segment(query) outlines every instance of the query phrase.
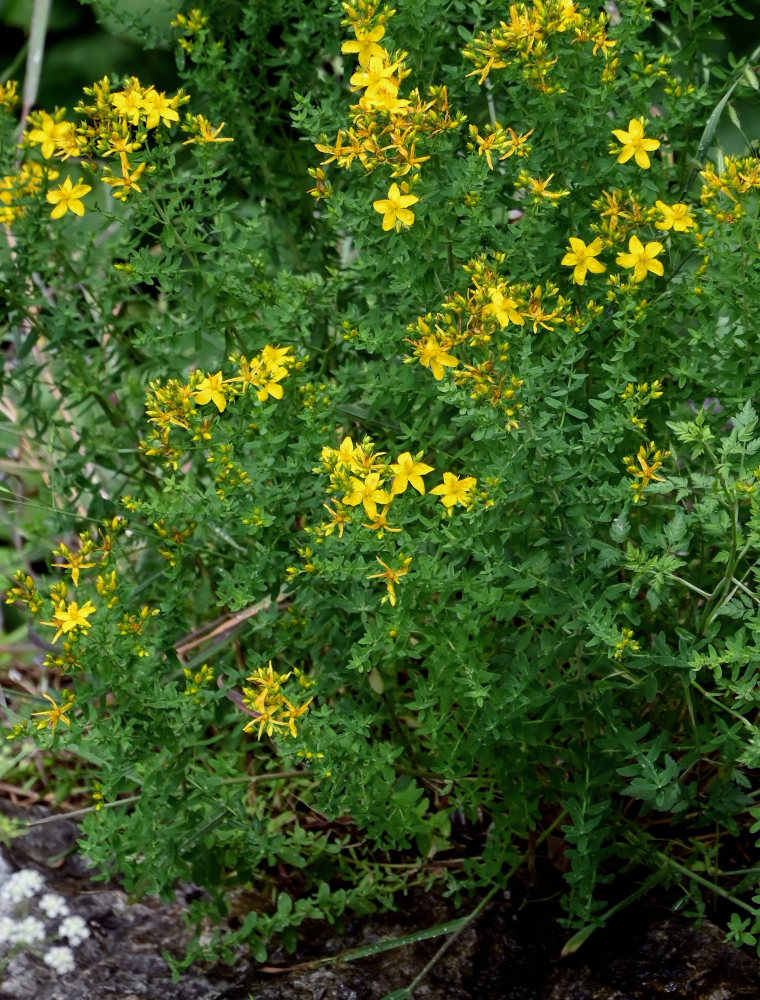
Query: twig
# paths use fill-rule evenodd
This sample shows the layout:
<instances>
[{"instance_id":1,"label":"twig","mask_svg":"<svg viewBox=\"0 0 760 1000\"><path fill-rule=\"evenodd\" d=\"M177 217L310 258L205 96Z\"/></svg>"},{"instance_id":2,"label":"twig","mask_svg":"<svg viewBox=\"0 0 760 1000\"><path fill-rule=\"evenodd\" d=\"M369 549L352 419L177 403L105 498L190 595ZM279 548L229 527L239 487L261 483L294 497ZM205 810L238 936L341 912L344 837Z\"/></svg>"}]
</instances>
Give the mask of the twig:
<instances>
[{"instance_id":1,"label":"twig","mask_svg":"<svg viewBox=\"0 0 760 1000\"><path fill-rule=\"evenodd\" d=\"M174 645L177 654L181 658L193 649L217 637L235 629L239 625L263 610L268 610L272 602L268 598L237 613L221 616L195 630L177 641ZM278 607L284 605L289 595L281 591L276 600Z\"/></svg>"}]
</instances>

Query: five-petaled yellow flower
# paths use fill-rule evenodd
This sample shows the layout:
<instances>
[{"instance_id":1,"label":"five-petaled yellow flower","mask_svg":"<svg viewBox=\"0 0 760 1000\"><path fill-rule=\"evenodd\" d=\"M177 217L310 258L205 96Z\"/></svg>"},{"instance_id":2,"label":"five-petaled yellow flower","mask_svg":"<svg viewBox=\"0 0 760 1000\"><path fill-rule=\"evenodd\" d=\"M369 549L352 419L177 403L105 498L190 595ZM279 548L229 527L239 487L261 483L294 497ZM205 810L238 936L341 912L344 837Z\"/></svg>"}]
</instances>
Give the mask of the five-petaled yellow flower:
<instances>
[{"instance_id":1,"label":"five-petaled yellow flower","mask_svg":"<svg viewBox=\"0 0 760 1000\"><path fill-rule=\"evenodd\" d=\"M490 302L483 308L482 316L492 315L497 319L501 330L511 322L517 325L524 325L525 321L517 310L517 303L511 297L507 296L498 288L490 290Z\"/></svg>"},{"instance_id":2,"label":"five-petaled yellow flower","mask_svg":"<svg viewBox=\"0 0 760 1000\"><path fill-rule=\"evenodd\" d=\"M663 202L658 200L655 204L662 217L654 226L660 230L670 230L671 228L676 232L685 232L691 227L695 227L695 222L690 213L688 205L681 203L677 203L670 206Z\"/></svg>"},{"instance_id":3,"label":"five-petaled yellow flower","mask_svg":"<svg viewBox=\"0 0 760 1000\"><path fill-rule=\"evenodd\" d=\"M570 249L562 259L561 264L574 267L573 276L573 283L580 285L584 284L587 271L594 273L603 273L606 269L605 265L595 259L603 249L603 244L601 238L597 236L588 246L580 239L573 237L569 237Z\"/></svg>"},{"instance_id":4,"label":"five-petaled yellow flower","mask_svg":"<svg viewBox=\"0 0 760 1000\"><path fill-rule=\"evenodd\" d=\"M402 226L411 226L414 221L414 213L407 207L414 204L420 200L414 195L401 193L397 184L393 183L390 187L387 198L374 201L373 206L375 210L383 215L382 228L385 232L395 227L398 232Z\"/></svg>"},{"instance_id":5,"label":"five-petaled yellow flower","mask_svg":"<svg viewBox=\"0 0 760 1000\"><path fill-rule=\"evenodd\" d=\"M81 198L91 191L91 186L81 183L72 186L71 178L67 177L61 186L48 192L46 196L47 201L55 206L50 214L53 219L61 218L68 210L81 217L84 213L84 208Z\"/></svg>"},{"instance_id":6,"label":"five-petaled yellow flower","mask_svg":"<svg viewBox=\"0 0 760 1000\"><path fill-rule=\"evenodd\" d=\"M79 628L85 631L91 627L88 618L96 609L90 600L81 606L76 601L70 601L67 606L62 600L56 607L53 616L53 620L49 622L42 622L41 624L56 628L57 630L51 642L55 643L61 635Z\"/></svg>"},{"instance_id":7,"label":"five-petaled yellow flower","mask_svg":"<svg viewBox=\"0 0 760 1000\"><path fill-rule=\"evenodd\" d=\"M70 721L67 717L66 713L71 709L75 701L75 697L72 693L67 696L67 700L59 705L47 693L42 696L47 699L53 706L51 710L46 710L32 713L32 717L41 717L41 721L36 724L36 728L40 730L51 724L51 734L54 735L57 724L60 720L68 727L70 727Z\"/></svg>"},{"instance_id":8,"label":"five-petaled yellow flower","mask_svg":"<svg viewBox=\"0 0 760 1000\"><path fill-rule=\"evenodd\" d=\"M56 121L43 110L40 114L40 127L32 129L25 134L25 138L32 143L40 145L42 154L45 159L50 159L58 147L60 143L68 139L73 129L72 123L65 121Z\"/></svg>"},{"instance_id":9,"label":"five-petaled yellow flower","mask_svg":"<svg viewBox=\"0 0 760 1000\"><path fill-rule=\"evenodd\" d=\"M351 492L346 494L342 499L342 503L349 506L358 506L361 502L368 517L374 519L377 515L377 504L387 504L391 499L387 492L381 488L382 482L379 473L369 473L364 480L351 476Z\"/></svg>"},{"instance_id":10,"label":"five-petaled yellow flower","mask_svg":"<svg viewBox=\"0 0 760 1000\"><path fill-rule=\"evenodd\" d=\"M226 397L224 391L224 382L221 371L214 375L206 376L199 382L193 391L193 395L195 402L201 405L205 405L209 402L213 402L216 406L219 412L225 411L226 403Z\"/></svg>"},{"instance_id":11,"label":"five-petaled yellow flower","mask_svg":"<svg viewBox=\"0 0 760 1000\"><path fill-rule=\"evenodd\" d=\"M177 98L170 99L164 94L151 89L144 96L142 102L143 109L146 113L145 128L150 129L155 128L161 121L167 128L173 123L179 121L179 115L176 109Z\"/></svg>"},{"instance_id":12,"label":"five-petaled yellow flower","mask_svg":"<svg viewBox=\"0 0 760 1000\"><path fill-rule=\"evenodd\" d=\"M425 494L425 486L421 476L433 471L432 467L420 461L421 453L414 459L409 451L399 455L397 463L391 464L390 468L394 475L391 488L391 496L402 494L409 484L421 494Z\"/></svg>"},{"instance_id":13,"label":"five-petaled yellow flower","mask_svg":"<svg viewBox=\"0 0 760 1000\"><path fill-rule=\"evenodd\" d=\"M444 372L444 367L456 367L459 363L455 357L447 353L446 349L431 335L423 340L420 350L420 363L425 367L429 367L434 377L438 381L442 380Z\"/></svg>"},{"instance_id":14,"label":"five-petaled yellow flower","mask_svg":"<svg viewBox=\"0 0 760 1000\"><path fill-rule=\"evenodd\" d=\"M643 122L638 119L631 119L627 131L618 129L612 130L612 134L621 142L622 146L617 159L617 163L625 163L633 157L640 168L645 169L650 168L650 160L647 153L656 150L661 145L658 140L645 138Z\"/></svg>"},{"instance_id":15,"label":"five-petaled yellow flower","mask_svg":"<svg viewBox=\"0 0 760 1000\"><path fill-rule=\"evenodd\" d=\"M457 477L454 473L443 472L443 482L431 490L432 494L440 495L442 503L448 510L457 504L464 506L469 504L472 492L477 482L474 477Z\"/></svg>"},{"instance_id":16,"label":"five-petaled yellow flower","mask_svg":"<svg viewBox=\"0 0 760 1000\"><path fill-rule=\"evenodd\" d=\"M355 89L365 89L365 96L372 96L385 85L389 86L392 90L397 91L397 86L393 81L393 77L402 65L401 61L389 63L386 51L380 48L380 55L371 57L367 66L356 72L350 77L350 84Z\"/></svg>"},{"instance_id":17,"label":"five-petaled yellow flower","mask_svg":"<svg viewBox=\"0 0 760 1000\"><path fill-rule=\"evenodd\" d=\"M367 33L355 28L356 40L349 40L342 45L341 52L347 54L356 53L359 65L364 68L369 68L371 58L383 58L384 50L378 43L385 33L384 25L378 25Z\"/></svg>"},{"instance_id":18,"label":"five-petaled yellow flower","mask_svg":"<svg viewBox=\"0 0 760 1000\"><path fill-rule=\"evenodd\" d=\"M638 237L634 235L629 239L629 252L616 256L616 263L623 267L634 269L633 282L642 282L650 272L663 276L663 266L661 262L655 259L663 250L663 245L658 242L649 242L644 247Z\"/></svg>"}]
</instances>

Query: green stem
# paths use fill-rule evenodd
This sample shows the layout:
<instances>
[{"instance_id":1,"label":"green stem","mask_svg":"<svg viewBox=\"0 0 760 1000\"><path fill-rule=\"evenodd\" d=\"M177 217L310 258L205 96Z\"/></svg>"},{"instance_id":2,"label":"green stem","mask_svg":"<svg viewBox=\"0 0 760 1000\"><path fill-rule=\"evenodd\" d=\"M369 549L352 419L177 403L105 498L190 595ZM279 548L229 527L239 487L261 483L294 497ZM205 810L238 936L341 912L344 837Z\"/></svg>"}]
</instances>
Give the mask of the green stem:
<instances>
[{"instance_id":1,"label":"green stem","mask_svg":"<svg viewBox=\"0 0 760 1000\"><path fill-rule=\"evenodd\" d=\"M691 684L704 696L737 719L753 734L755 729L746 718L727 705L719 698L709 692L696 682L692 680Z\"/></svg>"},{"instance_id":2,"label":"green stem","mask_svg":"<svg viewBox=\"0 0 760 1000\"><path fill-rule=\"evenodd\" d=\"M692 591L709 600L713 595L701 589L673 573L668 573L668 577L674 581L684 586Z\"/></svg>"},{"instance_id":3,"label":"green stem","mask_svg":"<svg viewBox=\"0 0 760 1000\"><path fill-rule=\"evenodd\" d=\"M657 852L655 856L662 864L673 868L683 875L727 900L733 905L744 910L749 913L756 919L758 918L758 910L745 902L734 897L727 891L716 884L692 871L661 852Z\"/></svg>"}]
</instances>

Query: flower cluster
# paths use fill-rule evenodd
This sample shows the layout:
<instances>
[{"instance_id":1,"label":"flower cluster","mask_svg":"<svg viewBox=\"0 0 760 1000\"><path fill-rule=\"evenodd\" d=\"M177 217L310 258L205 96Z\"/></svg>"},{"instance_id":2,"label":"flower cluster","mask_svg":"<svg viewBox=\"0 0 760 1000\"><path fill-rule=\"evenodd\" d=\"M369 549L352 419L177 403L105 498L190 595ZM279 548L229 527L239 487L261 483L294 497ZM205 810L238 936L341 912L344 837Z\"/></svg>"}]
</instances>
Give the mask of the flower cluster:
<instances>
[{"instance_id":1,"label":"flower cluster","mask_svg":"<svg viewBox=\"0 0 760 1000\"><path fill-rule=\"evenodd\" d=\"M0 108L12 112L19 102L18 87L17 81L13 80L9 80L4 83L0 83Z\"/></svg>"},{"instance_id":2,"label":"flower cluster","mask_svg":"<svg viewBox=\"0 0 760 1000\"><path fill-rule=\"evenodd\" d=\"M641 283L650 272L662 277L664 271L662 263L656 259L663 251L663 244L653 241L643 244L637 235L632 235L629 239L627 252L617 254L615 263L624 268L634 270L630 280L635 283ZM561 262L565 266L573 267L573 283L583 286L588 271L595 273L603 273L607 267L596 259L605 247L598 236L588 245L578 238L570 237L569 246Z\"/></svg>"},{"instance_id":3,"label":"flower cluster","mask_svg":"<svg viewBox=\"0 0 760 1000\"><path fill-rule=\"evenodd\" d=\"M624 401L626 408L630 415L630 420L634 427L643 431L647 422L638 415L640 410L652 400L659 398L663 395L662 383L658 380L654 380L651 384L647 382L636 384L628 383L620 398Z\"/></svg>"},{"instance_id":4,"label":"flower cluster","mask_svg":"<svg viewBox=\"0 0 760 1000\"><path fill-rule=\"evenodd\" d=\"M619 640L615 643L613 655L613 659L620 662L626 654L638 652L640 647L638 641L633 639L634 633L631 629L626 628L622 628Z\"/></svg>"},{"instance_id":5,"label":"flower cluster","mask_svg":"<svg viewBox=\"0 0 760 1000\"><path fill-rule=\"evenodd\" d=\"M497 155L499 160L505 160L515 154L519 157L528 156L531 147L526 143L533 131L533 129L521 136L511 128L502 126L497 122L485 126L482 136L476 124L469 124L469 131L471 140L467 145L468 151L477 152L477 156L485 156L489 169L493 171L493 164L492 155Z\"/></svg>"},{"instance_id":6,"label":"flower cluster","mask_svg":"<svg viewBox=\"0 0 760 1000\"><path fill-rule=\"evenodd\" d=\"M54 892L46 892L43 876L35 869L20 869L3 880L0 871L0 968L17 952L24 949L41 958L43 962L60 975L64 975L74 970L75 964L73 950L90 938L90 930L85 920L80 915L70 914L69 907L64 897ZM66 942L54 944L50 942Z\"/></svg>"},{"instance_id":7,"label":"flower cluster","mask_svg":"<svg viewBox=\"0 0 760 1000\"><path fill-rule=\"evenodd\" d=\"M120 172L114 174L110 166L103 162L101 180L113 190L114 198L125 199L131 191L141 192L139 181L149 164L149 152L159 139L159 133L170 128L179 121L178 107L190 99L180 91L171 98L151 86L143 86L135 76L127 79L121 89L111 91L107 77L84 89L87 100L81 101L74 110L80 117L79 121L64 119L65 110L57 110L53 116L44 111L31 112L23 139L25 148L38 148L45 160L57 157L63 160L76 159L93 170L97 169L96 161L105 161L110 156L118 157ZM79 215L84 213L82 198L92 190L90 186L67 177L61 186L48 192L48 201L53 205L52 218L59 218L69 211Z\"/></svg>"},{"instance_id":8,"label":"flower cluster","mask_svg":"<svg viewBox=\"0 0 760 1000\"><path fill-rule=\"evenodd\" d=\"M282 685L293 674L292 670L283 675L273 669L271 660L267 666L256 669L247 679L254 687L244 687L242 700L245 708L256 717L244 726L244 732L250 732L258 726L258 737L259 741L265 729L270 737L277 730L282 735L297 736L296 720L306 712L314 697L297 706L287 698L282 690Z\"/></svg>"},{"instance_id":9,"label":"flower cluster","mask_svg":"<svg viewBox=\"0 0 760 1000\"><path fill-rule=\"evenodd\" d=\"M720 222L732 223L738 221L747 211L740 199L743 196L760 190L760 161L753 156L742 157L724 156L722 165L717 168L708 162L704 171L699 173L703 181L700 197L705 212Z\"/></svg>"},{"instance_id":10,"label":"flower cluster","mask_svg":"<svg viewBox=\"0 0 760 1000\"><path fill-rule=\"evenodd\" d=\"M591 230L601 236L604 244L608 246L618 243L622 244L628 235L653 222L657 214L652 209L643 204L637 195L632 190L624 191L615 187L611 191L603 190L600 195L592 202L592 206L599 216L599 222L591 222Z\"/></svg>"},{"instance_id":11,"label":"flower cluster","mask_svg":"<svg viewBox=\"0 0 760 1000\"><path fill-rule=\"evenodd\" d=\"M660 276L664 274L663 263L658 259L665 246L657 240L643 242L639 234L646 226L661 232L684 234L697 227L689 205L680 201L670 205L658 199L653 207L646 206L631 192L614 189L610 192L604 191L593 203L593 208L598 212L599 222L592 221L590 227L596 237L587 243L576 235L571 237L560 264L573 268L572 280L577 285L583 285L588 274L602 274L608 268L599 258L606 248L617 250L615 261L618 266L631 271L629 285L640 284L650 273ZM627 133L615 129L615 134L625 143L617 159L622 162L633 156L642 168L650 167L647 152L660 144L654 140L644 140L640 120L632 119ZM620 275L612 275L609 279L612 294L620 282Z\"/></svg>"},{"instance_id":12,"label":"flower cluster","mask_svg":"<svg viewBox=\"0 0 760 1000\"><path fill-rule=\"evenodd\" d=\"M192 536L196 529L197 525L194 521L184 523L182 526L175 525L167 526L165 519L162 518L152 523L152 527L161 541L158 551L171 567L176 565L177 554L188 538ZM125 497L121 499L127 508L135 512L139 509L139 503L134 502L131 497Z\"/></svg>"},{"instance_id":13,"label":"flower cluster","mask_svg":"<svg viewBox=\"0 0 760 1000\"><path fill-rule=\"evenodd\" d=\"M411 336L407 341L413 349L409 362L417 361L431 372L436 381L442 381L446 369L451 369L454 383L470 388L471 398L484 401L504 411L509 429L516 429L520 406L515 397L523 383L507 367L509 345L503 332L509 328L519 337L522 327L551 330L562 324L583 325L584 319L568 313L569 303L551 282L533 287L524 282L510 283L482 258L477 258L464 268L472 277L465 293L448 296L443 302L440 310L420 317L407 328ZM496 254L493 261L498 267L504 263L503 255ZM590 315L596 310L592 301L586 308Z\"/></svg>"},{"instance_id":14,"label":"flower cluster","mask_svg":"<svg viewBox=\"0 0 760 1000\"><path fill-rule=\"evenodd\" d=\"M42 663L46 669L71 674L80 672L79 658L83 650L82 639L87 636L93 624L92 618L101 606L111 609L119 603L119 577L116 569L109 568L116 536L126 526L123 518L114 517L93 535L84 532L79 534L76 544L60 542L53 552L52 566L68 572L70 580L56 583L50 586L47 598L41 594L33 578L20 570L13 576L13 585L6 591L6 603L22 603L38 619L49 616L38 624L55 629L52 644L63 638L61 651L49 652ZM63 699L59 705L47 694L42 694L53 707L33 714L41 720L35 724L39 730L50 724L53 734L58 723L70 724L67 715L73 704L73 694ZM100 597L96 604L81 594L85 584ZM13 738L26 730L25 723L14 729ZM144 610L143 618L159 612ZM69 594L69 585L77 589L76 595Z\"/></svg>"},{"instance_id":15,"label":"flower cluster","mask_svg":"<svg viewBox=\"0 0 760 1000\"><path fill-rule=\"evenodd\" d=\"M214 676L214 671L209 665L204 663L199 669L193 670L186 668L183 670L186 682L184 694L188 697L193 697L196 702L199 701L198 697L199 692L213 682Z\"/></svg>"},{"instance_id":16,"label":"flower cluster","mask_svg":"<svg viewBox=\"0 0 760 1000\"><path fill-rule=\"evenodd\" d=\"M400 453L395 462L386 460L385 453L376 451L374 443L368 436L356 445L350 437L345 437L338 448L324 447L322 451L322 470L327 473L329 480L327 489L332 498L332 506L324 504L330 519L310 530L319 541L335 532L342 538L345 525L352 523L352 511L360 509L368 520L360 523L381 538L386 532L397 533L402 529L389 523L388 517L392 504L410 488L421 496L426 494L425 476L434 471L433 467L422 461L423 451L413 455L409 452ZM475 477L460 477L444 471L442 481L428 492L438 497L448 515L457 504L468 509L474 504ZM382 599L396 605L396 584L406 575L413 559L398 553L399 565L394 568L378 557L384 572L369 575L368 579L384 579L388 594Z\"/></svg>"},{"instance_id":17,"label":"flower cluster","mask_svg":"<svg viewBox=\"0 0 760 1000\"><path fill-rule=\"evenodd\" d=\"M55 180L59 175L58 171L34 162L24 163L14 172L0 177L0 224L10 226L18 219L25 215L30 204L39 201L39 192L48 181Z\"/></svg>"},{"instance_id":18,"label":"flower cluster","mask_svg":"<svg viewBox=\"0 0 760 1000\"><path fill-rule=\"evenodd\" d=\"M420 167L430 157L418 151L417 146L424 143L426 148L434 137L459 128L465 116L451 112L445 86L431 86L425 96L415 87L406 99L399 95L401 84L411 71L405 68L405 52L392 54L380 44L385 35L385 24L393 12L385 8L381 11L373 2L363 2L355 7L345 2L346 23L352 27L355 37L342 45L342 53L356 55L358 65L350 80L352 88L360 94L358 102L351 106L351 127L339 130L335 143L331 143L326 135L321 136L315 148L326 155L323 166L335 161L340 168L349 169L357 159L369 174L381 166L390 168L392 179L412 174L409 181L391 185L385 198L375 200L374 209L382 214L384 231L414 224L414 216L409 207L420 199L409 192L419 176ZM317 168L308 171L317 183L311 193L317 198L329 196L330 190L324 170Z\"/></svg>"},{"instance_id":19,"label":"flower cluster","mask_svg":"<svg viewBox=\"0 0 760 1000\"><path fill-rule=\"evenodd\" d=\"M616 61L611 59L611 52L617 41L607 38L608 20L602 13L596 18L589 9L580 6L572 0L537 0L532 5L520 1L509 5L509 21L501 21L498 27L478 33L465 48L462 54L476 66L470 75L479 75L478 81L481 85L494 69L516 69L526 82L546 94L565 92L562 85L551 80L552 69L557 61L557 40L566 35L570 44L592 44L592 55L602 52L605 62L606 76L614 75Z\"/></svg>"},{"instance_id":20,"label":"flower cluster","mask_svg":"<svg viewBox=\"0 0 760 1000\"><path fill-rule=\"evenodd\" d=\"M198 8L193 8L186 14L178 13L170 25L178 30L181 36L177 39L179 47L187 53L193 55L197 49L202 48L206 41L208 34L208 26L209 18Z\"/></svg>"},{"instance_id":21,"label":"flower cluster","mask_svg":"<svg viewBox=\"0 0 760 1000\"><path fill-rule=\"evenodd\" d=\"M85 210L84 198L92 191L91 185L67 175L58 187L48 187L60 174L47 164L54 158L66 161L73 160L97 176L110 188L115 198L125 200L134 192L141 192L141 178L152 171L155 150L167 140L180 120L179 108L190 99L180 90L171 97L134 77L127 78L120 89L112 90L106 77L84 88L85 98L75 108L76 119L65 118L65 109L58 109L52 114L40 109L29 114L22 141L25 158L15 172L0 179L0 221L10 225L25 212L29 197L47 185L46 199L52 207L51 218L58 219L70 212L81 217ZM215 130L203 116L188 114L180 128L190 136L186 143L206 144L233 140L219 136L221 126ZM7 86L3 92L7 100L1 102L5 107L16 92ZM30 153L40 154L43 163L28 158ZM118 169L114 171L109 156L117 161Z\"/></svg>"},{"instance_id":22,"label":"flower cluster","mask_svg":"<svg viewBox=\"0 0 760 1000\"><path fill-rule=\"evenodd\" d=\"M161 457L166 467L176 470L185 450L173 442L171 438L174 427L189 432L191 440L204 445L212 439L213 412L222 413L226 409L228 402L246 394L250 388L260 403L283 398L283 381L299 362L291 353L291 348L266 345L260 353L250 359L239 353L230 356L229 360L237 366L237 374L225 379L221 371L211 374L197 370L192 372L187 383L174 379L163 382L159 380L150 383L146 399L146 410L149 422L155 425L149 439L141 442L141 449L148 455ZM224 459L220 465L227 479L231 466ZM215 410L211 413L204 413L203 409L211 405ZM246 478L236 474L239 483Z\"/></svg>"}]
</instances>

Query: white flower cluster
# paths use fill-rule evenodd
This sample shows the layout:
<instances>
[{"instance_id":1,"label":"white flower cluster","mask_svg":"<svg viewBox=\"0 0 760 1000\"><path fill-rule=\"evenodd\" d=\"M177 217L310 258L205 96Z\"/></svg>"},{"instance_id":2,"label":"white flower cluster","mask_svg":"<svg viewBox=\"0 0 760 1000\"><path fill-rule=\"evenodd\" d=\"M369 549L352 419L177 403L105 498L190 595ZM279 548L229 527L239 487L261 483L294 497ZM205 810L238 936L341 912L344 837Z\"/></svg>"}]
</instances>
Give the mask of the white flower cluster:
<instances>
[{"instance_id":1,"label":"white flower cluster","mask_svg":"<svg viewBox=\"0 0 760 1000\"><path fill-rule=\"evenodd\" d=\"M11 903L17 903L31 899L43 888L44 882L39 872L32 869L21 869L10 876L0 888L0 900Z\"/></svg>"},{"instance_id":2,"label":"white flower cluster","mask_svg":"<svg viewBox=\"0 0 760 1000\"><path fill-rule=\"evenodd\" d=\"M22 869L6 877L0 869L0 959L11 950L26 947L42 957L43 961L59 975L64 975L73 971L76 966L72 949L82 944L91 935L86 922L81 916L70 914L67 902L60 894L46 891L36 899L45 886L43 876L35 869ZM43 953L36 946L58 940L68 944L52 944ZM43 917L32 915L29 911L34 904ZM51 922L63 917L56 928Z\"/></svg>"}]
</instances>

